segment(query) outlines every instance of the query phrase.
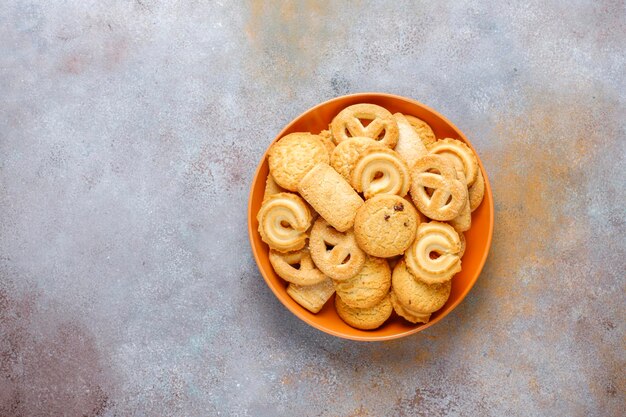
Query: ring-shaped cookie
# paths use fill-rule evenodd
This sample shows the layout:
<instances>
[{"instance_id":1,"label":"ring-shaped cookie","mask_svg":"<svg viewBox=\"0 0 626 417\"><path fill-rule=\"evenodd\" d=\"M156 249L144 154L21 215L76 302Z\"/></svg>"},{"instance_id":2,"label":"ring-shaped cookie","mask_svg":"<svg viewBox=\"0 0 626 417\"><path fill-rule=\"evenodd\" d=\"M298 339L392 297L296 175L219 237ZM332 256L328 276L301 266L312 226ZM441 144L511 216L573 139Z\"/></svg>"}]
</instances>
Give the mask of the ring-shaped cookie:
<instances>
[{"instance_id":1,"label":"ring-shaped cookie","mask_svg":"<svg viewBox=\"0 0 626 417\"><path fill-rule=\"evenodd\" d=\"M460 235L449 225L441 222L431 221L432 222L419 224L415 240L405 254L406 265L412 274L418 279L428 284L440 284L450 280L453 276L461 270L461 262L459 254L461 249Z\"/></svg>"},{"instance_id":2,"label":"ring-shaped cookie","mask_svg":"<svg viewBox=\"0 0 626 417\"><path fill-rule=\"evenodd\" d=\"M429 153L443 156L450 159L454 164L457 171L462 170L465 178L465 182L469 188L476 181L477 175L479 169L477 159L475 155L472 151L466 144L459 140L449 138L445 138L437 141L429 145L428 148Z\"/></svg>"},{"instance_id":3,"label":"ring-shaped cookie","mask_svg":"<svg viewBox=\"0 0 626 417\"><path fill-rule=\"evenodd\" d=\"M313 262L308 248L303 248L297 251L284 253L274 250L270 250L269 257L270 262L273 268L278 275L285 280L292 283L303 286L313 285L323 281L328 278L317 268Z\"/></svg>"},{"instance_id":4,"label":"ring-shaped cookie","mask_svg":"<svg viewBox=\"0 0 626 417\"><path fill-rule=\"evenodd\" d=\"M298 196L294 194L284 192L282 193L274 194L264 201L257 215L257 219L259 223L258 230L263 241L268 244L271 248L281 252L286 252L300 249L304 247L307 237L307 233L312 221L311 214L304 200Z\"/></svg>"},{"instance_id":5,"label":"ring-shaped cookie","mask_svg":"<svg viewBox=\"0 0 626 417\"><path fill-rule=\"evenodd\" d=\"M356 190L363 193L365 198L368 199L379 194L394 194L402 197L407 194L411 184L409 169L407 165L396 152L387 148L369 148L362 152L352 171L352 179L351 183Z\"/></svg>"}]
</instances>

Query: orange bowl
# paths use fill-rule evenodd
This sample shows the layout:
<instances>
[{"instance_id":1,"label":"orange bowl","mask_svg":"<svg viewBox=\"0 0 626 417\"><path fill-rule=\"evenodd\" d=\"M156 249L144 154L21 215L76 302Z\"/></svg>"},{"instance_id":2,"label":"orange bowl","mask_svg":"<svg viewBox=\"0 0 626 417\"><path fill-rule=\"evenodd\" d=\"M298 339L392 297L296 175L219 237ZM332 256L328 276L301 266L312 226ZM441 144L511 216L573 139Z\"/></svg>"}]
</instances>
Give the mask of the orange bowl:
<instances>
[{"instance_id":1,"label":"orange bowl","mask_svg":"<svg viewBox=\"0 0 626 417\"><path fill-rule=\"evenodd\" d=\"M431 320L426 324L412 324L394 314L383 326L374 330L361 330L350 327L340 319L335 310L334 299L329 300L319 313L313 314L295 302L286 292L287 283L275 273L269 261L269 247L261 240L256 217L262 203L266 178L269 171L266 151L261 160L253 179L250 192L248 210L248 228L251 247L258 267L268 286L287 309L308 324L326 333L343 338L362 341L381 341L399 338L418 332L440 321L454 309L466 296L478 278L487 258L492 239L494 219L493 198L487 174L479 157L478 161L485 181L485 193L483 202L472 214L472 228L466 232L467 249L462 259L462 271L453 277L450 297L445 305L431 316ZM471 144L460 130L439 113L414 100L395 95L379 93L361 93L333 98L306 111L289 123L276 137L272 143L289 133L301 131L316 133L327 128L333 117L345 107L358 103L372 103L384 107L393 113L398 112L415 116L427 122L432 128L437 138L451 137L460 139L475 151Z\"/></svg>"}]
</instances>

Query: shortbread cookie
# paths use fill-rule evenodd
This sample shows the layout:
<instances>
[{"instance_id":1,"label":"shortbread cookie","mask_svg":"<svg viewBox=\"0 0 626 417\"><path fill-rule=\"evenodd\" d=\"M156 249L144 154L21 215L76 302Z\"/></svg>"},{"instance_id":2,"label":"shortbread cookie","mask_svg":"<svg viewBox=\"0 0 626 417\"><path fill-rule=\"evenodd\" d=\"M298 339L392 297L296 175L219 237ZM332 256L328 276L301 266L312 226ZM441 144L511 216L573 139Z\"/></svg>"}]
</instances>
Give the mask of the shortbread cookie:
<instances>
[{"instance_id":1,"label":"shortbread cookie","mask_svg":"<svg viewBox=\"0 0 626 417\"><path fill-rule=\"evenodd\" d=\"M427 123L420 119L414 116L409 115L405 115L406 119L410 123L417 133L424 145L427 146L432 143L436 141L435 135L431 127Z\"/></svg>"},{"instance_id":2,"label":"shortbread cookie","mask_svg":"<svg viewBox=\"0 0 626 417\"><path fill-rule=\"evenodd\" d=\"M389 295L387 295L382 301L370 308L356 308L348 306L340 297L335 297L335 304L336 310L341 319L349 325L356 328L366 330L378 328L389 318L393 310Z\"/></svg>"},{"instance_id":3,"label":"shortbread cookie","mask_svg":"<svg viewBox=\"0 0 626 417\"><path fill-rule=\"evenodd\" d=\"M273 249L283 252L298 250L304 247L307 236L307 230L309 229L312 219L308 208L305 202L297 195L284 192L273 195L263 202L257 215L257 219L259 223L258 229L262 239L266 243Z\"/></svg>"},{"instance_id":4,"label":"shortbread cookie","mask_svg":"<svg viewBox=\"0 0 626 417\"><path fill-rule=\"evenodd\" d=\"M450 280L453 276L461 270L461 262L459 254L461 249L460 235L449 225L441 222L432 221L428 223L422 223L418 228L416 238L405 254L406 265L411 273L418 279L427 284L440 284Z\"/></svg>"},{"instance_id":5,"label":"shortbread cookie","mask_svg":"<svg viewBox=\"0 0 626 417\"><path fill-rule=\"evenodd\" d=\"M477 178L474 184L470 187L468 191L469 195L470 208L472 212L478 208L482 201L484 197L484 178L480 169L478 169Z\"/></svg>"},{"instance_id":6,"label":"shortbread cookie","mask_svg":"<svg viewBox=\"0 0 626 417\"><path fill-rule=\"evenodd\" d=\"M366 255L359 247L357 243L352 229L344 232L339 232L326 222L323 217L319 217L311 230L309 242L309 249L313 260L316 266L326 275L337 281L347 280L358 274L364 266L366 259Z\"/></svg>"},{"instance_id":7,"label":"shortbread cookie","mask_svg":"<svg viewBox=\"0 0 626 417\"><path fill-rule=\"evenodd\" d=\"M299 182L309 170L313 168L317 163L329 163L329 152L319 136L308 133L292 133L279 140L271 146L268 155L268 161L271 175L280 186L290 191L297 191L297 187Z\"/></svg>"},{"instance_id":8,"label":"shortbread cookie","mask_svg":"<svg viewBox=\"0 0 626 417\"><path fill-rule=\"evenodd\" d=\"M380 194L395 194L402 197L407 194L411 184L409 170L407 165L394 150L386 148L369 148L362 152L352 171L352 179L351 183L357 191L362 192L367 199Z\"/></svg>"},{"instance_id":9,"label":"shortbread cookie","mask_svg":"<svg viewBox=\"0 0 626 417\"><path fill-rule=\"evenodd\" d=\"M334 137L338 144L351 137L363 136L375 139L386 146L392 148L396 146L398 135L398 127L396 122L391 113L384 108L373 104L362 103L350 106L342 110L333 120L331 124L331 130ZM361 120L368 120L371 122L365 127Z\"/></svg>"},{"instance_id":10,"label":"shortbread cookie","mask_svg":"<svg viewBox=\"0 0 626 417\"><path fill-rule=\"evenodd\" d=\"M476 180L479 168L477 159L473 152L466 144L459 140L449 138L445 138L437 141L428 146L429 153L444 156L454 163L455 169L463 172L465 178L465 182L468 187L472 186Z\"/></svg>"},{"instance_id":11,"label":"shortbread cookie","mask_svg":"<svg viewBox=\"0 0 626 417\"><path fill-rule=\"evenodd\" d=\"M373 139L364 137L352 137L338 144L330 156L330 165L350 183L352 180L351 175L355 165L358 160L361 153L371 147L387 148Z\"/></svg>"},{"instance_id":12,"label":"shortbread cookie","mask_svg":"<svg viewBox=\"0 0 626 417\"><path fill-rule=\"evenodd\" d=\"M331 225L339 231L345 231L349 229L353 226L356 210L363 204L363 200L352 188L344 178L326 163L319 163L305 175L303 179L299 182L298 190L304 199Z\"/></svg>"},{"instance_id":13,"label":"shortbread cookie","mask_svg":"<svg viewBox=\"0 0 626 417\"><path fill-rule=\"evenodd\" d=\"M274 179L271 174L268 174L267 178L266 179L266 185L265 187L263 201L265 201L271 196L279 193L287 191L285 190L279 186Z\"/></svg>"},{"instance_id":14,"label":"shortbread cookie","mask_svg":"<svg viewBox=\"0 0 626 417\"><path fill-rule=\"evenodd\" d=\"M394 149L403 159L409 167L413 166L417 159L428 154L428 150L426 148L419 135L404 115L400 113L396 113L393 115L398 125L399 133L397 144Z\"/></svg>"},{"instance_id":15,"label":"shortbread cookie","mask_svg":"<svg viewBox=\"0 0 626 417\"><path fill-rule=\"evenodd\" d=\"M335 289L339 297L348 305L352 307L363 308L367 308L372 307L377 304L388 294L391 283L391 270L385 259L368 256L366 261L360 272L352 278L347 280L335 283Z\"/></svg>"},{"instance_id":16,"label":"shortbread cookie","mask_svg":"<svg viewBox=\"0 0 626 417\"><path fill-rule=\"evenodd\" d=\"M406 309L412 312L425 314L432 313L438 310L445 304L449 297L451 289L451 280L440 284L435 284L429 285L418 279L408 270L405 261L400 261L393 270L392 279L392 290L400 304Z\"/></svg>"},{"instance_id":17,"label":"shortbread cookie","mask_svg":"<svg viewBox=\"0 0 626 417\"><path fill-rule=\"evenodd\" d=\"M471 212L469 198L469 193L465 203L460 211L458 216L453 219L449 221L449 224L454 227L455 230L460 233L469 230L471 227ZM457 178L463 183L465 183L465 179L464 172L460 169L457 173Z\"/></svg>"},{"instance_id":18,"label":"shortbread cookie","mask_svg":"<svg viewBox=\"0 0 626 417\"><path fill-rule=\"evenodd\" d=\"M356 236L356 240L361 248L370 255L378 257L389 257L401 254L409 247L414 240L419 220L416 210L401 197L394 195L378 195L366 201L364 205L358 210L355 219L354 231Z\"/></svg>"},{"instance_id":19,"label":"shortbread cookie","mask_svg":"<svg viewBox=\"0 0 626 417\"><path fill-rule=\"evenodd\" d=\"M456 170L450 161L442 156L429 154L417 160L411 173L412 181L411 196L418 209L429 218L443 221L447 221L457 217L467 200L467 186L457 179ZM432 195L428 194L427 189L432 189Z\"/></svg>"},{"instance_id":20,"label":"shortbread cookie","mask_svg":"<svg viewBox=\"0 0 626 417\"><path fill-rule=\"evenodd\" d=\"M270 250L269 257L270 262L273 268L278 275L285 280L292 283L305 286L317 284L328 278L314 265L308 248L304 248L297 251L283 253L274 250Z\"/></svg>"},{"instance_id":21,"label":"shortbread cookie","mask_svg":"<svg viewBox=\"0 0 626 417\"><path fill-rule=\"evenodd\" d=\"M318 284L307 286L302 286L291 283L287 288L286 292L300 305L313 313L318 313L334 293L335 292L333 284L331 279L328 278Z\"/></svg>"},{"instance_id":22,"label":"shortbread cookie","mask_svg":"<svg viewBox=\"0 0 626 417\"><path fill-rule=\"evenodd\" d=\"M396 296L393 291L390 294L390 300L395 313L412 323L427 323L430 319L431 313L415 313L403 307L398 301Z\"/></svg>"}]
</instances>

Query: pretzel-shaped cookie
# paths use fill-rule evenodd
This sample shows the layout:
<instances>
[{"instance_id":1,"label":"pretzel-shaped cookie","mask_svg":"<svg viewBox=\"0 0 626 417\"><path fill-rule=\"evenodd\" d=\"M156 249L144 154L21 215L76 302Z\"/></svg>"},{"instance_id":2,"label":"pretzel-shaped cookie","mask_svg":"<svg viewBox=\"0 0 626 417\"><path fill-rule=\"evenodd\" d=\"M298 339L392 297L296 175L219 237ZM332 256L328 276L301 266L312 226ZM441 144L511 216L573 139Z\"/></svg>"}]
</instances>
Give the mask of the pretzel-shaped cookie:
<instances>
[{"instance_id":1,"label":"pretzel-shaped cookie","mask_svg":"<svg viewBox=\"0 0 626 417\"><path fill-rule=\"evenodd\" d=\"M369 148L362 152L352 172L352 184L356 190L363 193L367 200L377 194L395 194L402 197L406 195L410 186L410 176L408 166L399 156L395 151L387 148Z\"/></svg>"},{"instance_id":2,"label":"pretzel-shaped cookie","mask_svg":"<svg viewBox=\"0 0 626 417\"><path fill-rule=\"evenodd\" d=\"M467 186L457 179L455 169L449 161L442 156L429 154L417 160L411 173L412 180L411 191L411 197L420 211L428 217L435 220L446 221L457 217L467 200ZM434 190L431 197L427 192L426 187Z\"/></svg>"},{"instance_id":3,"label":"pretzel-shaped cookie","mask_svg":"<svg viewBox=\"0 0 626 417\"><path fill-rule=\"evenodd\" d=\"M449 225L441 222L431 221L432 222L419 224L416 238L405 254L406 265L411 273L418 279L427 284L439 284L450 280L452 276L461 270L461 262L459 254L461 249L461 242L458 233Z\"/></svg>"},{"instance_id":4,"label":"pretzel-shaped cookie","mask_svg":"<svg viewBox=\"0 0 626 417\"><path fill-rule=\"evenodd\" d=\"M304 247L307 236L306 232L310 226L312 220L310 212L304 200L297 195L285 192L272 195L264 201L257 215L257 219L259 223L258 229L262 239L266 243L273 249L283 252L298 250Z\"/></svg>"},{"instance_id":5,"label":"pretzel-shaped cookie","mask_svg":"<svg viewBox=\"0 0 626 417\"><path fill-rule=\"evenodd\" d=\"M431 154L435 154L443 156L449 159L454 165L457 172L461 170L464 175L466 184L469 188L476 181L478 170L478 164L476 156L466 144L459 140L449 138L445 138L437 141L428 146L428 149Z\"/></svg>"},{"instance_id":6,"label":"pretzel-shaped cookie","mask_svg":"<svg viewBox=\"0 0 626 417\"><path fill-rule=\"evenodd\" d=\"M391 113L384 108L373 104L362 103L350 106L342 110L333 120L331 124L332 135L338 143L339 143L351 137L360 136L368 137L377 140L381 143L391 148L395 147L398 137L398 127L396 122ZM372 121L365 127L360 119L370 120ZM385 132L382 138L378 139L383 131Z\"/></svg>"},{"instance_id":7,"label":"pretzel-shaped cookie","mask_svg":"<svg viewBox=\"0 0 626 417\"><path fill-rule=\"evenodd\" d=\"M358 246L352 229L345 232L339 232L331 226L321 217L314 223L309 240L309 247L312 258L316 265L324 274L337 281L343 281L351 278L360 272L364 265L366 260L366 255Z\"/></svg>"},{"instance_id":8,"label":"pretzel-shaped cookie","mask_svg":"<svg viewBox=\"0 0 626 417\"><path fill-rule=\"evenodd\" d=\"M303 286L307 286L317 284L328 278L314 265L308 248L304 248L297 251L282 253L272 249L269 254L269 259L276 273L285 280L292 283Z\"/></svg>"}]
</instances>

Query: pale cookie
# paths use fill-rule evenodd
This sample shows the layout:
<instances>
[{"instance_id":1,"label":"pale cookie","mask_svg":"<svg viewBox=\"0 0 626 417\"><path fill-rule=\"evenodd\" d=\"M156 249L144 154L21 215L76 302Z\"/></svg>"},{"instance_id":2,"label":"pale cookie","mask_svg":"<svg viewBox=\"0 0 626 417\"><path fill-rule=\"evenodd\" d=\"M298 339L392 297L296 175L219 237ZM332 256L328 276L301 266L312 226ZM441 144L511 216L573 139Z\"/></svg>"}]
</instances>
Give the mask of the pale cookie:
<instances>
[{"instance_id":1,"label":"pale cookie","mask_svg":"<svg viewBox=\"0 0 626 417\"><path fill-rule=\"evenodd\" d=\"M396 296L393 291L390 294L390 300L395 313L412 323L427 323L430 319L431 313L415 313L403 307L398 301Z\"/></svg>"},{"instance_id":2,"label":"pale cookie","mask_svg":"<svg viewBox=\"0 0 626 417\"><path fill-rule=\"evenodd\" d=\"M435 135L431 127L427 123L420 119L414 116L409 115L405 115L406 119L410 123L417 133L424 145L427 146L432 143L436 141Z\"/></svg>"},{"instance_id":3,"label":"pale cookie","mask_svg":"<svg viewBox=\"0 0 626 417\"><path fill-rule=\"evenodd\" d=\"M444 156L454 163L455 169L463 172L467 186L470 187L476 180L479 168L476 156L470 148L463 142L459 140L449 138L445 138L437 141L428 146L429 153Z\"/></svg>"},{"instance_id":4,"label":"pale cookie","mask_svg":"<svg viewBox=\"0 0 626 417\"><path fill-rule=\"evenodd\" d=\"M393 310L389 295L387 295L382 301L370 308L356 308L348 306L340 297L335 297L335 304L336 310L341 319L349 325L355 328L366 330L375 329L381 326L390 316Z\"/></svg>"},{"instance_id":5,"label":"pale cookie","mask_svg":"<svg viewBox=\"0 0 626 417\"><path fill-rule=\"evenodd\" d=\"M454 227L455 230L460 233L469 230L471 227L471 212L469 198L469 192L465 203L460 211L458 216L453 219L449 221L449 224ZM465 183L465 177L463 171L457 171L457 178L463 183Z\"/></svg>"},{"instance_id":6,"label":"pale cookie","mask_svg":"<svg viewBox=\"0 0 626 417\"><path fill-rule=\"evenodd\" d=\"M329 130L324 130L318 134L319 139L320 139L325 146L328 152L329 156L331 155L334 150L336 146L336 145L333 140L332 135Z\"/></svg>"},{"instance_id":7,"label":"pale cookie","mask_svg":"<svg viewBox=\"0 0 626 417\"><path fill-rule=\"evenodd\" d=\"M400 304L406 309L415 313L429 314L438 310L445 304L449 297L451 289L451 281L438 284L429 285L416 278L408 269L405 262L401 261L396 266L393 271L392 278L392 290Z\"/></svg>"},{"instance_id":8,"label":"pale cookie","mask_svg":"<svg viewBox=\"0 0 626 417\"><path fill-rule=\"evenodd\" d=\"M356 240L361 248L370 255L378 257L390 257L401 254L409 247L414 240L419 220L416 210L402 198L394 195L378 195L368 200L357 212L354 229Z\"/></svg>"},{"instance_id":9,"label":"pale cookie","mask_svg":"<svg viewBox=\"0 0 626 417\"><path fill-rule=\"evenodd\" d=\"M271 174L268 174L265 187L263 201L265 201L271 196L279 193L287 191L285 190L279 186L274 179Z\"/></svg>"},{"instance_id":10,"label":"pale cookie","mask_svg":"<svg viewBox=\"0 0 626 417\"><path fill-rule=\"evenodd\" d=\"M350 106L342 110L333 120L331 124L331 130L334 137L338 144L351 137L368 137L374 139L390 148L394 148L397 142L398 134L398 127L396 122L391 113L384 108L373 104L362 103ZM368 120L371 122L364 127L362 120Z\"/></svg>"},{"instance_id":11,"label":"pale cookie","mask_svg":"<svg viewBox=\"0 0 626 417\"><path fill-rule=\"evenodd\" d=\"M271 146L268 155L268 160L270 171L276 182L282 187L291 191L297 191L297 187L299 182L309 170L313 168L319 162L329 163L329 152L319 136L308 133L292 133L279 140Z\"/></svg>"},{"instance_id":12,"label":"pale cookie","mask_svg":"<svg viewBox=\"0 0 626 417\"><path fill-rule=\"evenodd\" d=\"M325 304L335 292L332 280L328 278L318 284L307 286L302 286L291 283L287 288L286 292L300 305L313 313L317 313L322 309Z\"/></svg>"},{"instance_id":13,"label":"pale cookie","mask_svg":"<svg viewBox=\"0 0 626 417\"><path fill-rule=\"evenodd\" d=\"M398 125L399 133L397 144L394 149L403 159L409 167L413 166L417 159L429 153L416 131L403 114L399 113L393 115Z\"/></svg>"},{"instance_id":14,"label":"pale cookie","mask_svg":"<svg viewBox=\"0 0 626 417\"><path fill-rule=\"evenodd\" d=\"M322 216L315 222L311 232L309 242L309 248L313 260L316 266L326 275L337 281L347 280L358 274L364 266L366 259L366 255L359 247L356 241L353 230L349 230L345 232L339 232L326 222Z\"/></svg>"},{"instance_id":15,"label":"pale cookie","mask_svg":"<svg viewBox=\"0 0 626 417\"><path fill-rule=\"evenodd\" d=\"M283 253L274 250L270 250L269 259L276 273L285 280L292 283L305 286L317 284L328 278L314 265L308 248L304 248L297 251Z\"/></svg>"},{"instance_id":16,"label":"pale cookie","mask_svg":"<svg viewBox=\"0 0 626 417\"><path fill-rule=\"evenodd\" d=\"M468 192L469 196L470 208L472 212L478 208L482 201L484 197L485 186L484 182L484 178L480 169L478 171L476 182L469 188Z\"/></svg>"},{"instance_id":17,"label":"pale cookie","mask_svg":"<svg viewBox=\"0 0 626 417\"><path fill-rule=\"evenodd\" d=\"M351 175L355 165L361 153L371 147L385 147L373 139L364 137L352 137L338 144L330 156L330 165L349 182L351 183L352 180Z\"/></svg>"},{"instance_id":18,"label":"pale cookie","mask_svg":"<svg viewBox=\"0 0 626 417\"><path fill-rule=\"evenodd\" d=\"M304 199L327 221L335 228L340 231L345 231L352 228L357 209L363 204L363 200L354 190L343 177L327 164L320 163L310 170L299 183L298 190Z\"/></svg>"},{"instance_id":19,"label":"pale cookie","mask_svg":"<svg viewBox=\"0 0 626 417\"><path fill-rule=\"evenodd\" d=\"M352 179L351 183L357 191L362 192L367 199L380 194L394 194L402 197L407 194L411 184L409 169L407 165L394 150L386 148L368 148L360 154L352 172Z\"/></svg>"},{"instance_id":20,"label":"pale cookie","mask_svg":"<svg viewBox=\"0 0 626 417\"><path fill-rule=\"evenodd\" d=\"M263 202L257 215L257 219L259 224L258 229L262 239L266 243L273 249L283 252L298 250L304 247L312 218L306 203L297 195L285 192L273 195Z\"/></svg>"},{"instance_id":21,"label":"pale cookie","mask_svg":"<svg viewBox=\"0 0 626 417\"><path fill-rule=\"evenodd\" d=\"M459 254L461 249L460 235L449 225L441 222L432 221L428 223L422 223L418 228L416 238L405 254L406 265L411 273L418 279L428 284L439 284L448 281L461 270L461 262Z\"/></svg>"},{"instance_id":22,"label":"pale cookie","mask_svg":"<svg viewBox=\"0 0 626 417\"><path fill-rule=\"evenodd\" d=\"M411 191L411 196L418 209L429 218L444 221L450 220L458 216L467 200L467 186L457 179L455 168L449 160L439 155L428 155L417 160L411 173L412 180ZM432 190L432 195L428 194L427 189Z\"/></svg>"},{"instance_id":23,"label":"pale cookie","mask_svg":"<svg viewBox=\"0 0 626 417\"><path fill-rule=\"evenodd\" d=\"M391 270L385 259L368 256L366 261L360 272L355 276L347 280L335 283L335 289L338 296L348 305L352 307L363 308L367 308L372 307L377 304L388 294L391 283Z\"/></svg>"}]
</instances>

